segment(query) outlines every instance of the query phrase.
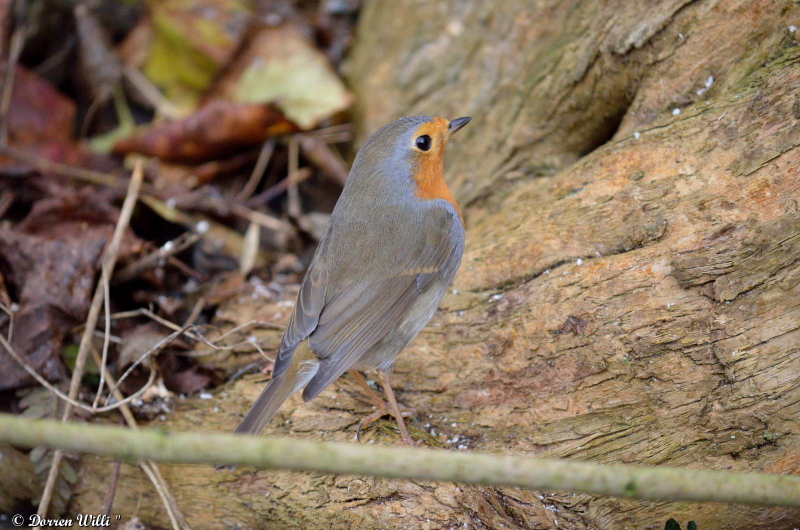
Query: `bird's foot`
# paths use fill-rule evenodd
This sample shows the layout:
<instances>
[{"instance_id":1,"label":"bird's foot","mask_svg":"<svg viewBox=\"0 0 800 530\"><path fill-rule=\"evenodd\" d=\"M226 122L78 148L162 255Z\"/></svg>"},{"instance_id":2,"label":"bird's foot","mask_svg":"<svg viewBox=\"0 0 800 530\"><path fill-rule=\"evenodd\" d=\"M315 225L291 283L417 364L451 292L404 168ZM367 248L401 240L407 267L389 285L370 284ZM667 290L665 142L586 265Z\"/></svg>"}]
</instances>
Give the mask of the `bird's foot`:
<instances>
[{"instance_id":1,"label":"bird's foot","mask_svg":"<svg viewBox=\"0 0 800 530\"><path fill-rule=\"evenodd\" d=\"M396 400L394 393L389 382L387 374L379 371L378 374L380 382L384 389L389 400L388 403L379 397L370 386L362 373L357 371L352 371L353 376L359 384L364 390L366 395L375 405L376 411L362 420L359 424L356 435L356 439L360 442L360 434L362 430L380 418L386 415L392 415L396 420L403 440L407 445L414 446L414 442L409 434L404 422L403 417L408 417L416 415L416 411L399 405Z\"/></svg>"},{"instance_id":2,"label":"bird's foot","mask_svg":"<svg viewBox=\"0 0 800 530\"><path fill-rule=\"evenodd\" d=\"M383 417L388 415L396 418L394 413L388 403L383 402L382 406L376 408L375 412L363 418L359 423L356 435L356 440L360 442L360 436L363 430L367 429L371 424ZM399 406L401 418L398 422L402 421L402 418L412 417L416 415L417 410L403 406ZM411 436L406 433L403 433L403 429L401 429L401 434L407 434L403 436L403 440L407 445L414 446L415 444Z\"/></svg>"}]
</instances>

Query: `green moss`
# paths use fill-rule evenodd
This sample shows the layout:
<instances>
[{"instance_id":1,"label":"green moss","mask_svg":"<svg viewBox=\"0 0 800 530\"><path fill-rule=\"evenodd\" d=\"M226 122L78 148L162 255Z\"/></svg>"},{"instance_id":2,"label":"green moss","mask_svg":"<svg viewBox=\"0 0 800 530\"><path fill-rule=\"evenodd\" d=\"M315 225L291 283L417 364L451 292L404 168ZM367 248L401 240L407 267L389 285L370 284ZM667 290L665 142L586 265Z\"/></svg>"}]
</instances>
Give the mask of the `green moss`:
<instances>
[{"instance_id":1,"label":"green moss","mask_svg":"<svg viewBox=\"0 0 800 530\"><path fill-rule=\"evenodd\" d=\"M628 481L623 488L623 494L626 496L632 497L636 495L638 489L636 484L635 481Z\"/></svg>"}]
</instances>

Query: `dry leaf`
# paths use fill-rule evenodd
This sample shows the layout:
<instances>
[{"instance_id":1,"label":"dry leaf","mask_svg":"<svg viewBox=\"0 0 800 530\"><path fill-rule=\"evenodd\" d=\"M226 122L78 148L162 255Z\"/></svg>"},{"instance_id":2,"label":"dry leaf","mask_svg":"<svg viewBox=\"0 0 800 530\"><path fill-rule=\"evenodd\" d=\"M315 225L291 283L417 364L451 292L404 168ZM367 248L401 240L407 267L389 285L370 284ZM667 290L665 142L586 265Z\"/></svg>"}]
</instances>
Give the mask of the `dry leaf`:
<instances>
[{"instance_id":1,"label":"dry leaf","mask_svg":"<svg viewBox=\"0 0 800 530\"><path fill-rule=\"evenodd\" d=\"M146 128L133 136L118 141L112 151L117 154L136 152L174 162L201 162L218 158L235 152L245 147L261 145L268 137L298 131L297 127L286 119L276 107L268 104L243 104L217 100L207 104L187 118Z\"/></svg>"},{"instance_id":2,"label":"dry leaf","mask_svg":"<svg viewBox=\"0 0 800 530\"><path fill-rule=\"evenodd\" d=\"M118 368L124 369L137 361L168 336L168 334L153 330L148 324L137 327L125 337L121 347L117 363ZM145 362L140 365L146 368L150 365Z\"/></svg>"},{"instance_id":3,"label":"dry leaf","mask_svg":"<svg viewBox=\"0 0 800 530\"><path fill-rule=\"evenodd\" d=\"M285 25L275 28L265 26L251 40L247 48L234 63L215 89L215 94L237 102L248 103L274 102L290 120L305 130L312 129L322 120L330 117L348 108L353 103L353 97L333 70L327 58L310 43L298 29L290 25Z\"/></svg>"},{"instance_id":4,"label":"dry leaf","mask_svg":"<svg viewBox=\"0 0 800 530\"><path fill-rule=\"evenodd\" d=\"M12 344L20 355L26 358L29 364L49 379L60 379L64 370L60 358L62 342L67 332L85 319L92 296L103 250L113 231L118 213L104 194L90 188L81 191L39 201L16 230L0 230L0 266L11 292L17 293L20 310L16 312ZM0 349L0 389L16 388L31 383L32 379L4 349ZM122 260L139 250L140 244L132 233L127 233L121 252ZM7 336L7 325L0 332Z\"/></svg>"},{"instance_id":5,"label":"dry leaf","mask_svg":"<svg viewBox=\"0 0 800 530\"><path fill-rule=\"evenodd\" d=\"M245 3L235 0L167 0L149 3L151 11L146 23L152 24L152 40L143 42L150 44L143 72L153 83L164 89L165 95L175 103L187 109L194 108L201 94L208 88L220 69L228 63L239 46L251 19L251 14ZM132 50L126 52L135 55Z\"/></svg>"},{"instance_id":6,"label":"dry leaf","mask_svg":"<svg viewBox=\"0 0 800 530\"><path fill-rule=\"evenodd\" d=\"M30 365L48 379L57 379L64 376L64 369L60 359L61 344L67 332L84 319L91 300L97 264L111 231L94 229L67 240L52 240L37 236L0 229L0 266L7 275L7 281L19 295L20 309L15 315L12 345L27 361ZM34 381L4 349L0 347L0 390L6 390L30 384ZM1 329L0 333L7 335L7 329Z\"/></svg>"},{"instance_id":7,"label":"dry leaf","mask_svg":"<svg viewBox=\"0 0 800 530\"><path fill-rule=\"evenodd\" d=\"M71 142L73 138L73 129L77 111L75 103L57 90L51 84L25 68L18 65L15 72L12 102L9 109L8 122L9 143L15 145L38 145L52 141Z\"/></svg>"}]
</instances>

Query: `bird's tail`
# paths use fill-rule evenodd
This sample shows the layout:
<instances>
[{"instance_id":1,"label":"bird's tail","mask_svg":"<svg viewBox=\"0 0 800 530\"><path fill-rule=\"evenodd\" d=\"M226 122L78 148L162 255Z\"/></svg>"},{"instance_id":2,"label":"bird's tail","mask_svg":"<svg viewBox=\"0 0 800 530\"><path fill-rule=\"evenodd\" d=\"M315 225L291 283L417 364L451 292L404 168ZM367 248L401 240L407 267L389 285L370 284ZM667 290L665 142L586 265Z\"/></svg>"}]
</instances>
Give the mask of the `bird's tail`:
<instances>
[{"instance_id":1,"label":"bird's tail","mask_svg":"<svg viewBox=\"0 0 800 530\"><path fill-rule=\"evenodd\" d=\"M319 360L308 346L307 341L303 341L293 353L290 367L281 375L271 380L235 431L236 434L259 434L277 412L282 404L294 393L304 387L317 372Z\"/></svg>"}]
</instances>

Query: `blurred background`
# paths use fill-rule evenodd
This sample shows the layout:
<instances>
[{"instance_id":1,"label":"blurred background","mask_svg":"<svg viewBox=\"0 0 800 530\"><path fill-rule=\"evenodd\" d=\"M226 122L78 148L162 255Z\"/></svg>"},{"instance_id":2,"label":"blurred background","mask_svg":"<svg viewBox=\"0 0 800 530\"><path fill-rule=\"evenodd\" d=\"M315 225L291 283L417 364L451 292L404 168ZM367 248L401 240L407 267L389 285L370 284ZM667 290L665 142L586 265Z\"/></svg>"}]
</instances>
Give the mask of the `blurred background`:
<instances>
[{"instance_id":1,"label":"blurred background","mask_svg":"<svg viewBox=\"0 0 800 530\"><path fill-rule=\"evenodd\" d=\"M244 294L250 299L291 300L349 172L353 134L349 114L354 98L341 78L342 63L351 45L360 7L358 0L264 1L215 0L154 2L103 0L81 2L6 0L0 2L0 50L3 78L0 137L0 329L32 367L65 392L78 349L80 325L88 311L103 252L115 226L134 160L144 161L145 185L122 247L113 278L110 312L124 315L114 319L108 364L117 376L171 332L163 321L209 325L222 304ZM269 366L270 357L257 344L258 323L231 337L223 349L207 347L199 338L173 344L152 363L146 362L119 385L125 396L146 386L135 407L140 418L157 418L172 397L196 393ZM41 417L59 415L59 402L6 353L0 356L0 410ZM36 502L52 455L45 451L34 459L37 487L22 475L18 481ZM276 315L254 315L276 334L291 309L291 301ZM50 513L64 513L71 490L63 480ZM86 390L100 383L97 363L90 358L83 381ZM18 491L2 497L0 511L15 509L9 496L26 497ZM224 331L200 330L211 340L234 327L218 320ZM148 313L124 317L125 311L143 309ZM92 349L103 351L102 334Z\"/></svg>"},{"instance_id":2,"label":"blurred background","mask_svg":"<svg viewBox=\"0 0 800 530\"><path fill-rule=\"evenodd\" d=\"M184 319L199 297L215 301L200 311L200 319L248 277L266 296L299 280L349 172L353 132L347 114L354 100L339 73L352 40L359 9L358 1L244 2L232 0L145 2L51 2L2 2L3 39L8 65L3 95L0 215L2 219L0 300L6 310L15 309L14 342L48 378L61 379L70 356L61 349L72 328L87 310L100 250L112 231L133 160L144 155L146 184L122 250L114 283L114 312L145 306L172 322ZM224 374L179 356L170 358L168 390L186 394L222 380ZM13 390L32 382L11 359L0 373L0 389ZM119 322L115 335L141 334L141 321ZM10 322L7 311L0 318L5 329Z\"/></svg>"}]
</instances>

